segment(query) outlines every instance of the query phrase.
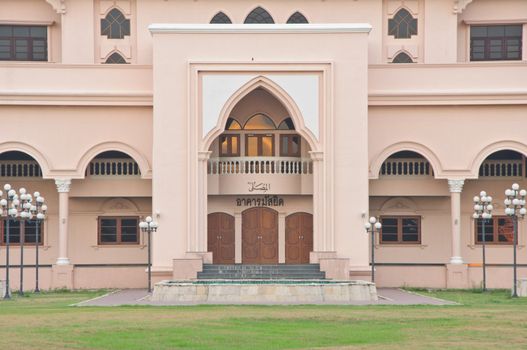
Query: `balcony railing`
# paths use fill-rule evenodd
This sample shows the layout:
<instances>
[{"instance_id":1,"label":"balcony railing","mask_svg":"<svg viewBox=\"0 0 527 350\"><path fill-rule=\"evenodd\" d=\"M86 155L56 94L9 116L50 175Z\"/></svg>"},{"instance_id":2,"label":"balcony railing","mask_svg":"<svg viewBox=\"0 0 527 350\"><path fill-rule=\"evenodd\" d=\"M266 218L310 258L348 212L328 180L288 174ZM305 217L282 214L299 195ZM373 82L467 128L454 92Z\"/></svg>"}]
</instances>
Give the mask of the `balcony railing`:
<instances>
[{"instance_id":1,"label":"balcony railing","mask_svg":"<svg viewBox=\"0 0 527 350\"><path fill-rule=\"evenodd\" d=\"M42 173L41 169L39 165L36 161L30 160L2 160L0 163L0 177L42 177Z\"/></svg>"},{"instance_id":2,"label":"balcony railing","mask_svg":"<svg viewBox=\"0 0 527 350\"><path fill-rule=\"evenodd\" d=\"M433 171L429 163L426 159L416 158L395 158L391 159L389 158L382 164L380 172L380 176L409 176L424 177L433 176Z\"/></svg>"},{"instance_id":3,"label":"balcony railing","mask_svg":"<svg viewBox=\"0 0 527 350\"><path fill-rule=\"evenodd\" d=\"M524 163L523 159L512 159L506 160L485 160L481 166L479 170L479 177L523 177L524 169Z\"/></svg>"},{"instance_id":4,"label":"balcony railing","mask_svg":"<svg viewBox=\"0 0 527 350\"><path fill-rule=\"evenodd\" d=\"M95 159L91 161L86 171L86 175L91 177L96 176L119 176L134 177L140 176L140 170L137 163L132 159Z\"/></svg>"},{"instance_id":5,"label":"balcony railing","mask_svg":"<svg viewBox=\"0 0 527 350\"><path fill-rule=\"evenodd\" d=\"M229 158L224 157L220 158L213 158L208 161L208 174L215 175L255 174L275 174L294 175L313 174L312 162L311 159L306 159L290 157L233 157Z\"/></svg>"}]
</instances>

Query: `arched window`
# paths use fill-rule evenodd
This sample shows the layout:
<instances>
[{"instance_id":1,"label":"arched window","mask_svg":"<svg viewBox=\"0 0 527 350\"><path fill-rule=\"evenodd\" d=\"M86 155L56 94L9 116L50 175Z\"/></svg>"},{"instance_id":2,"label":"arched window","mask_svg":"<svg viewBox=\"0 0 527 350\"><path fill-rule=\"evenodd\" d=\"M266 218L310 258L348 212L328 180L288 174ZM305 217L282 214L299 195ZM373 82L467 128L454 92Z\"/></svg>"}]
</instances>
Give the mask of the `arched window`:
<instances>
[{"instance_id":1,"label":"arched window","mask_svg":"<svg viewBox=\"0 0 527 350\"><path fill-rule=\"evenodd\" d=\"M414 63L412 59L409 55L404 52L402 52L395 56L395 57L392 62L393 63Z\"/></svg>"},{"instance_id":2,"label":"arched window","mask_svg":"<svg viewBox=\"0 0 527 350\"><path fill-rule=\"evenodd\" d=\"M114 52L106 59L105 64L124 64L128 63L126 61L119 53L115 52Z\"/></svg>"},{"instance_id":3,"label":"arched window","mask_svg":"<svg viewBox=\"0 0 527 350\"><path fill-rule=\"evenodd\" d=\"M122 12L115 8L107 14L105 18L101 19L101 35L106 35L110 39L122 39L125 35L130 36L130 20L125 18Z\"/></svg>"},{"instance_id":4,"label":"arched window","mask_svg":"<svg viewBox=\"0 0 527 350\"><path fill-rule=\"evenodd\" d=\"M211 19L210 23L213 24L231 24L232 22L228 16L224 13L220 11Z\"/></svg>"},{"instance_id":5,"label":"arched window","mask_svg":"<svg viewBox=\"0 0 527 350\"><path fill-rule=\"evenodd\" d=\"M287 21L288 24L296 24L305 23L309 23L307 19L304 15L297 11L291 15Z\"/></svg>"},{"instance_id":6,"label":"arched window","mask_svg":"<svg viewBox=\"0 0 527 350\"><path fill-rule=\"evenodd\" d=\"M261 7L257 7L247 16L244 22L246 24L273 24L274 22L273 18L271 16L266 10Z\"/></svg>"},{"instance_id":7,"label":"arched window","mask_svg":"<svg viewBox=\"0 0 527 350\"><path fill-rule=\"evenodd\" d=\"M276 129L276 127L272 119L267 116L263 114L256 114L250 118L249 119L245 124L244 129L249 130L272 130Z\"/></svg>"},{"instance_id":8,"label":"arched window","mask_svg":"<svg viewBox=\"0 0 527 350\"><path fill-rule=\"evenodd\" d=\"M392 19L389 19L388 28L388 35L392 35L396 38L411 38L412 35L417 35L417 19L413 18L409 11L403 8L398 11Z\"/></svg>"},{"instance_id":9,"label":"arched window","mask_svg":"<svg viewBox=\"0 0 527 350\"><path fill-rule=\"evenodd\" d=\"M228 118L226 125L226 130L240 130L242 129L240 123L236 120L232 118Z\"/></svg>"},{"instance_id":10,"label":"arched window","mask_svg":"<svg viewBox=\"0 0 527 350\"><path fill-rule=\"evenodd\" d=\"M291 118L285 118L280 124L278 128L280 130L295 130L295 128L293 122Z\"/></svg>"}]
</instances>

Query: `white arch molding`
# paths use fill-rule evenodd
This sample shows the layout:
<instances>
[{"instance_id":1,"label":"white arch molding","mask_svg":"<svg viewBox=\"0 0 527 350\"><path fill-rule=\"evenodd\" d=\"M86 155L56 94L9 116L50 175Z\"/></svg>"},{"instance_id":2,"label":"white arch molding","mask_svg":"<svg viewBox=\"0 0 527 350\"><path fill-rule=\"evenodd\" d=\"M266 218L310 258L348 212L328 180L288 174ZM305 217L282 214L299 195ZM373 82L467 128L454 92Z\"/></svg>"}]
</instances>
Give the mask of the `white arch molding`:
<instances>
[{"instance_id":1,"label":"white arch molding","mask_svg":"<svg viewBox=\"0 0 527 350\"><path fill-rule=\"evenodd\" d=\"M431 149L424 145L413 142L400 142L391 145L383 149L370 163L370 179L378 179L380 170L385 160L395 153L402 151L411 151L419 154L425 158L431 165L434 173L434 177L437 178L443 171L442 165L439 159Z\"/></svg>"},{"instance_id":2,"label":"white arch molding","mask_svg":"<svg viewBox=\"0 0 527 350\"><path fill-rule=\"evenodd\" d=\"M263 88L283 104L293 120L296 129L308 142L312 150L319 150L318 141L320 137L319 94L319 76L315 74L295 74L287 75L271 74L265 75L243 74L231 74L227 75L204 75L202 82L202 127L203 143L200 151L206 151L214 139L222 133L227 120L232 110L241 99L257 88Z\"/></svg>"},{"instance_id":3,"label":"white arch molding","mask_svg":"<svg viewBox=\"0 0 527 350\"><path fill-rule=\"evenodd\" d=\"M41 169L43 178L53 178L50 174L51 168L52 170L52 165L48 158L36 148L28 144L21 142L5 142L0 144L0 154L7 152L15 151L27 154L37 161Z\"/></svg>"},{"instance_id":4,"label":"white arch molding","mask_svg":"<svg viewBox=\"0 0 527 350\"><path fill-rule=\"evenodd\" d=\"M479 170L481 166L485 159L491 155L496 152L503 151L514 151L519 153L527 157L527 145L516 141L500 141L488 145L481 150L476 156L468 168L475 179L479 177Z\"/></svg>"}]
</instances>

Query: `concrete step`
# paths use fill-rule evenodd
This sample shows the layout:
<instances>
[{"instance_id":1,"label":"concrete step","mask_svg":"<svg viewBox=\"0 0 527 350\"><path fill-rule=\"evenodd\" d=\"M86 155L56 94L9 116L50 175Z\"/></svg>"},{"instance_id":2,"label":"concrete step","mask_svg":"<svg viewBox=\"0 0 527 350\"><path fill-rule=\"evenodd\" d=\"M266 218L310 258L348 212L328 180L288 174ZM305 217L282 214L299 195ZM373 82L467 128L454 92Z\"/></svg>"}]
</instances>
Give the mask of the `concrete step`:
<instances>
[{"instance_id":1,"label":"concrete step","mask_svg":"<svg viewBox=\"0 0 527 350\"><path fill-rule=\"evenodd\" d=\"M198 273L198 279L315 279L325 279L325 273L320 271L320 264L310 264L288 265L284 264L274 265L243 265L239 264L233 265L205 264L203 267L203 271Z\"/></svg>"}]
</instances>

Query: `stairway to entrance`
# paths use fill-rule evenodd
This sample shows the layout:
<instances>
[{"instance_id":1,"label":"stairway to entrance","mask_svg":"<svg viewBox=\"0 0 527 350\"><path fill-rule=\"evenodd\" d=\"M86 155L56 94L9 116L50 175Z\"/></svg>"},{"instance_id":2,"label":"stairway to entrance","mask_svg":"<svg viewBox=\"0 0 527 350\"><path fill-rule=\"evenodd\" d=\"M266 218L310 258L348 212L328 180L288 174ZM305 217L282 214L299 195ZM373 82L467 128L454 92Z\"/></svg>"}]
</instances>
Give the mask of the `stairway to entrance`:
<instances>
[{"instance_id":1,"label":"stairway to entrance","mask_svg":"<svg viewBox=\"0 0 527 350\"><path fill-rule=\"evenodd\" d=\"M203 264L203 272L198 272L198 279L274 279L305 279L316 280L325 279L325 272L320 271L320 264L308 264L288 265L284 264L272 265L243 265L239 264L235 265L207 264Z\"/></svg>"}]
</instances>

